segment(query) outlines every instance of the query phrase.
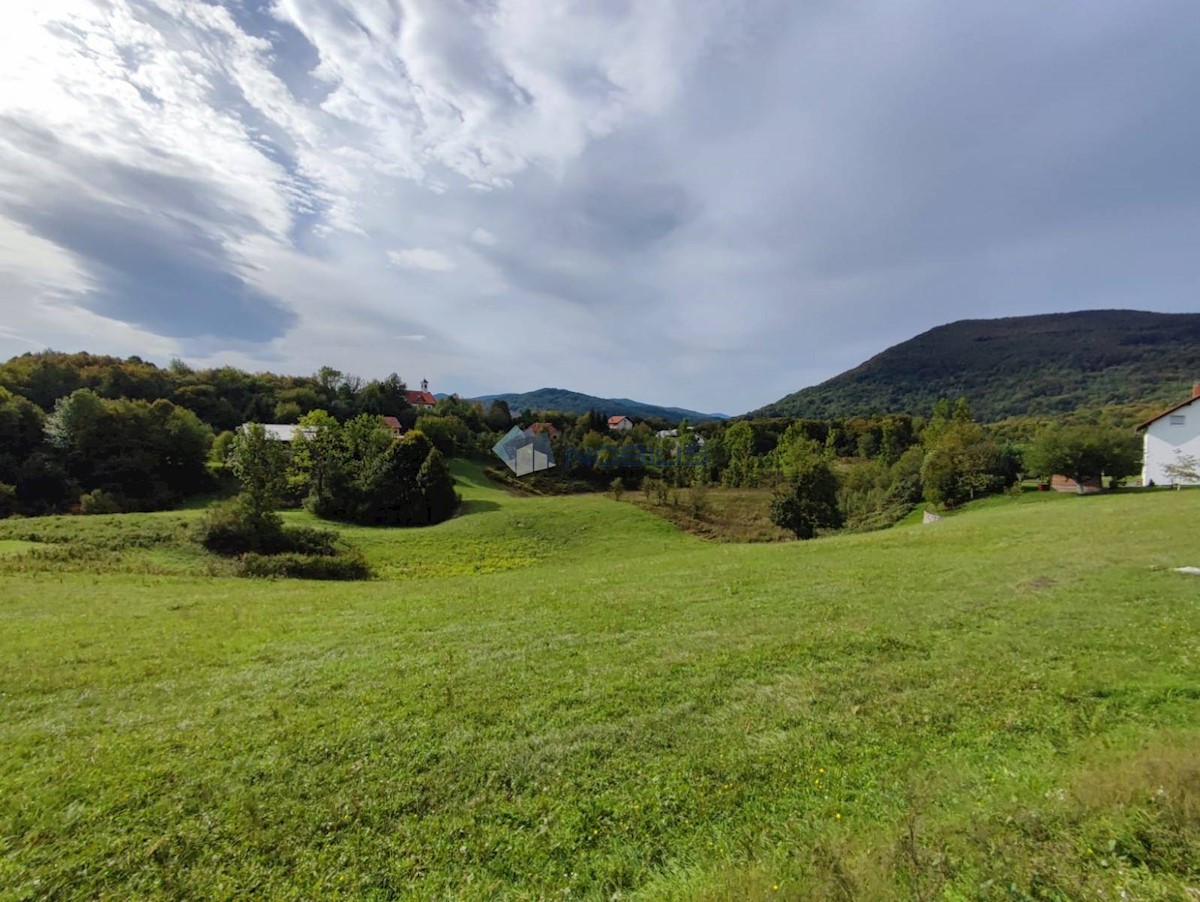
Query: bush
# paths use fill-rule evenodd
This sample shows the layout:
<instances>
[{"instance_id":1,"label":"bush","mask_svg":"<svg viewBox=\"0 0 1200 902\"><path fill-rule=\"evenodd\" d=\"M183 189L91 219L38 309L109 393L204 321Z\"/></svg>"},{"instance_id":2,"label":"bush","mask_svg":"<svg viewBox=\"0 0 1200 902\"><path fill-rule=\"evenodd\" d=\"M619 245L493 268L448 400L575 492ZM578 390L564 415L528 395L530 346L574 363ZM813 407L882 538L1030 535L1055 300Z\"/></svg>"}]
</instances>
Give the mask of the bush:
<instances>
[{"instance_id":1,"label":"bush","mask_svg":"<svg viewBox=\"0 0 1200 902\"><path fill-rule=\"evenodd\" d=\"M117 514L122 512L121 506L112 495L100 489L80 496L79 510L82 515L94 515Z\"/></svg>"},{"instance_id":2,"label":"bush","mask_svg":"<svg viewBox=\"0 0 1200 902\"><path fill-rule=\"evenodd\" d=\"M290 550L279 515L273 512L256 512L244 495L212 508L202 518L199 530L199 541L207 549L215 553L230 556L252 552L268 554Z\"/></svg>"},{"instance_id":3,"label":"bush","mask_svg":"<svg viewBox=\"0 0 1200 902\"><path fill-rule=\"evenodd\" d=\"M697 519L704 520L711 510L711 504L708 486L703 482L697 482L691 489L689 495L689 507L691 515Z\"/></svg>"},{"instance_id":4,"label":"bush","mask_svg":"<svg viewBox=\"0 0 1200 902\"><path fill-rule=\"evenodd\" d=\"M0 483L0 519L9 517L16 513L18 509L18 500L16 488L10 484Z\"/></svg>"},{"instance_id":5,"label":"bush","mask_svg":"<svg viewBox=\"0 0 1200 902\"><path fill-rule=\"evenodd\" d=\"M792 531L799 539L812 539L820 528L840 528L843 524L843 516L838 504L838 479L822 458L812 458L797 468L788 485L776 492L771 505L771 519L776 526Z\"/></svg>"},{"instance_id":6,"label":"bush","mask_svg":"<svg viewBox=\"0 0 1200 902\"><path fill-rule=\"evenodd\" d=\"M283 533L287 551L307 555L330 556L339 554L338 542L340 538L335 531L308 527L287 527Z\"/></svg>"},{"instance_id":7,"label":"bush","mask_svg":"<svg viewBox=\"0 0 1200 902\"><path fill-rule=\"evenodd\" d=\"M253 553L263 555L292 554L329 557L340 554L338 534L334 531L305 527L284 528L280 516L272 512L264 516L251 511L244 498L240 497L210 509L201 521L199 540L206 549L220 555L231 556Z\"/></svg>"},{"instance_id":8,"label":"bush","mask_svg":"<svg viewBox=\"0 0 1200 902\"><path fill-rule=\"evenodd\" d=\"M462 500L455 491L453 478L443 456L422 432L415 430L398 439L378 430L376 420L372 434L357 442L355 432L365 427L354 420L333 437L345 446L336 456L337 464L329 466L306 504L317 517L380 526L412 526L433 524L450 518Z\"/></svg>"},{"instance_id":9,"label":"bush","mask_svg":"<svg viewBox=\"0 0 1200 902\"><path fill-rule=\"evenodd\" d=\"M611 482L609 487L612 498L617 501L620 501L624 491L624 484L621 477L616 477Z\"/></svg>"},{"instance_id":10,"label":"bush","mask_svg":"<svg viewBox=\"0 0 1200 902\"><path fill-rule=\"evenodd\" d=\"M238 558L238 576L266 578L288 578L318 580L347 581L370 579L373 574L367 561L358 551L338 555L287 553L264 555L250 552Z\"/></svg>"}]
</instances>

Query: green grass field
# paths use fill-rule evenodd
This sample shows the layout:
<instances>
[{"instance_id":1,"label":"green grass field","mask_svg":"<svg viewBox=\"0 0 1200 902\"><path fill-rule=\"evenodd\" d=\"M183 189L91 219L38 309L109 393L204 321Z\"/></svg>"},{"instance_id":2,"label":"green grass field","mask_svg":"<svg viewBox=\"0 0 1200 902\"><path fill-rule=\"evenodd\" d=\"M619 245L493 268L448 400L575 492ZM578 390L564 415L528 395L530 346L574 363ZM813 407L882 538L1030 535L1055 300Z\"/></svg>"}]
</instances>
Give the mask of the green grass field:
<instances>
[{"instance_id":1,"label":"green grass field","mask_svg":"<svg viewBox=\"0 0 1200 902\"><path fill-rule=\"evenodd\" d=\"M1200 492L1129 494L1027 503L990 502L939 523L802 543L710 544L631 504L596 495L521 498L487 484L477 469L459 465L464 515L429 530L346 529L380 574L364 584L234 579L186 540L197 512L0 522L0 899L349 899L1194 899L1200 887L1200 580L1169 569L1200 562Z\"/></svg>"}]
</instances>

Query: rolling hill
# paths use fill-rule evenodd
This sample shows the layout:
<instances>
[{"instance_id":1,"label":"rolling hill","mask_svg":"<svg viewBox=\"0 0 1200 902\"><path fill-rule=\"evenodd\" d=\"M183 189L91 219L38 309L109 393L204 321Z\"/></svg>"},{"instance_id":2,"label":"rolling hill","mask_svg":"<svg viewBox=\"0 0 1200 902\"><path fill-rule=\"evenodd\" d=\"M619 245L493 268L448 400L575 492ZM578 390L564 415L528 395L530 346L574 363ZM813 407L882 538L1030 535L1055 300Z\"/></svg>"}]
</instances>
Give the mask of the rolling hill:
<instances>
[{"instance_id":1,"label":"rolling hill","mask_svg":"<svg viewBox=\"0 0 1200 902\"><path fill-rule=\"evenodd\" d=\"M494 400L504 400L514 414L524 410L552 410L566 413L581 414L594 410L608 414L623 414L635 419L660 419L675 423L685 419L694 422L718 419L728 419L728 415L717 413L704 413L681 408L659 406L622 398L602 398L558 388L542 388L531 392L494 394L472 399L487 404Z\"/></svg>"},{"instance_id":2,"label":"rolling hill","mask_svg":"<svg viewBox=\"0 0 1200 902\"><path fill-rule=\"evenodd\" d=\"M822 383L791 394L748 415L759 416L835 417L890 412L927 413L939 397L967 397L977 418L992 421L1015 415L1067 412L1082 407L1132 403L1167 402L1186 397L1194 379L1200 379L1200 314L1169 314L1124 310L1100 310L985 320L964 320L937 327L888 349L855 368Z\"/></svg>"}]
</instances>

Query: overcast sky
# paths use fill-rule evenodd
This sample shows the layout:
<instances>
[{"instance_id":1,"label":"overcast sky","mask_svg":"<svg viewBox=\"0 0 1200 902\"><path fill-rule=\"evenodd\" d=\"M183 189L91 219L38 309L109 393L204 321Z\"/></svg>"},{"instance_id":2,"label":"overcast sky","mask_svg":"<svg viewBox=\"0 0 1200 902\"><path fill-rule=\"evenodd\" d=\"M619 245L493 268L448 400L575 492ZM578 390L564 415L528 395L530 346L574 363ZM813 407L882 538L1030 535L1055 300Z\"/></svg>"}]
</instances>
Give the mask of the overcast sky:
<instances>
[{"instance_id":1,"label":"overcast sky","mask_svg":"<svg viewBox=\"0 0 1200 902\"><path fill-rule=\"evenodd\" d=\"M1200 310L1200 2L1189 0L301 0L6 0L0 21L0 357L50 347L310 374L324 363L370 378L389 374L467 395L550 386L736 414L828 377L909 336L951 319L1105 307Z\"/></svg>"}]
</instances>

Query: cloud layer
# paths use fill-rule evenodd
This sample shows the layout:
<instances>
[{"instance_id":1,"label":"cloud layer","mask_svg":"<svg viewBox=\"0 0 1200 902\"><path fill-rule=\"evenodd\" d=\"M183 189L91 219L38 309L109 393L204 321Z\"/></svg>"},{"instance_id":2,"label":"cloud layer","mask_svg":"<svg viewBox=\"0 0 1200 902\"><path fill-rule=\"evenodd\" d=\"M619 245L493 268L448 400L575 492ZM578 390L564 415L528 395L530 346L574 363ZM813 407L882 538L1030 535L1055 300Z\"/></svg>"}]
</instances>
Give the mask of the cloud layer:
<instances>
[{"instance_id":1,"label":"cloud layer","mask_svg":"<svg viewBox=\"0 0 1200 902\"><path fill-rule=\"evenodd\" d=\"M1049 5L1027 0L1000 5L919 0L794 5L777 0L598 0L549 4L538 0L50 0L0 12L0 355L49 346L309 372L325 363L367 375L400 374L467 394L551 386L736 413L828 376L913 333L951 319L1097 307L1194 310L1200 278L1193 245L1200 226L1199 120L1194 113L1200 7L1188 0Z\"/></svg>"}]
</instances>

